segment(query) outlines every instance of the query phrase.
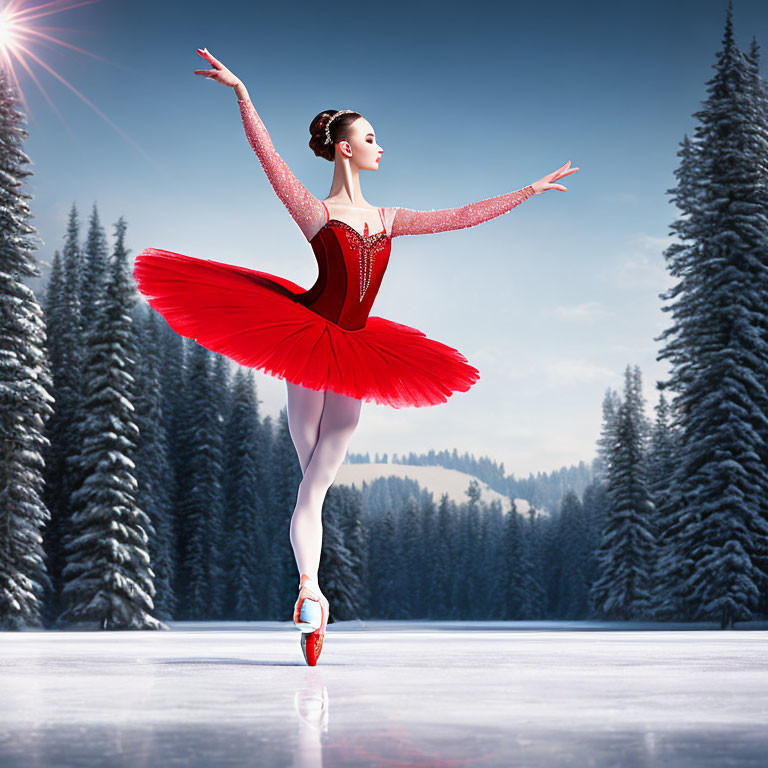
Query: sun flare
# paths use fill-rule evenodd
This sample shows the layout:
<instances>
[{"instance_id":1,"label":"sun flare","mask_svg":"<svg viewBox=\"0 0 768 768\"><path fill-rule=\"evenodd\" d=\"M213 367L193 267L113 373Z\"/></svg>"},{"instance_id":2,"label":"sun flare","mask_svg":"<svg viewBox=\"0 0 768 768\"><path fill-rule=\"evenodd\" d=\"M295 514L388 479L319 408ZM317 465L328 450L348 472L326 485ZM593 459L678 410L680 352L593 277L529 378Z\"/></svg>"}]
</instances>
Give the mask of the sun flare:
<instances>
[{"instance_id":1,"label":"sun flare","mask_svg":"<svg viewBox=\"0 0 768 768\"><path fill-rule=\"evenodd\" d=\"M51 67L32 50L32 43L54 43L110 64L106 59L55 37L51 33L62 30L58 27L41 26L38 21L43 17L99 2L101 0L77 0L64 5L65 0L48 0L33 6L28 0L0 0L0 66L14 84L19 100L24 104L25 112L30 113L15 67L21 67L39 89L52 108L66 126L66 122L30 67L31 61L36 63L73 92L104 120L108 123L129 143L155 165L154 160L120 128L69 82Z\"/></svg>"},{"instance_id":2,"label":"sun flare","mask_svg":"<svg viewBox=\"0 0 768 768\"><path fill-rule=\"evenodd\" d=\"M8 23L5 15L5 11L0 12L0 47L5 48L8 43L9 45L11 32L9 23Z\"/></svg>"}]
</instances>

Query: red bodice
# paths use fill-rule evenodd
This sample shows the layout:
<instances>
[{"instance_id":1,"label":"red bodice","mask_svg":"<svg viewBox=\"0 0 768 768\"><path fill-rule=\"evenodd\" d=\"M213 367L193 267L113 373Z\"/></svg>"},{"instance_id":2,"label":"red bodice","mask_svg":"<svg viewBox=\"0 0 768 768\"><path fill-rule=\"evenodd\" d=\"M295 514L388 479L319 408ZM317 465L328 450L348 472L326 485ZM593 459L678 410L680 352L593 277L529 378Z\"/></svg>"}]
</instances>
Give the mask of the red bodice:
<instances>
[{"instance_id":1,"label":"red bodice","mask_svg":"<svg viewBox=\"0 0 768 768\"><path fill-rule=\"evenodd\" d=\"M327 391L396 407L433 405L445 402L453 392L466 392L479 378L479 372L461 352L407 325L370 314L388 264L392 237L427 234L474 226L510 211L535 193L532 186L454 208L422 211L399 207L378 208L383 230L370 235L330 216L327 206L303 186L275 149L264 124L249 99L238 100L246 134L275 191L311 245L318 264L318 278L309 291L283 277L243 267L152 248L145 249L136 257L133 274L140 291L176 332L243 365L315 391Z\"/></svg>"},{"instance_id":2,"label":"red bodice","mask_svg":"<svg viewBox=\"0 0 768 768\"><path fill-rule=\"evenodd\" d=\"M385 231L369 235L362 235L349 225L336 219L329 219L312 239L310 243L318 263L318 277L313 286L296 297L297 301L328 320L347 330L357 330L364 327L385 272L390 254L391 240Z\"/></svg>"}]
</instances>

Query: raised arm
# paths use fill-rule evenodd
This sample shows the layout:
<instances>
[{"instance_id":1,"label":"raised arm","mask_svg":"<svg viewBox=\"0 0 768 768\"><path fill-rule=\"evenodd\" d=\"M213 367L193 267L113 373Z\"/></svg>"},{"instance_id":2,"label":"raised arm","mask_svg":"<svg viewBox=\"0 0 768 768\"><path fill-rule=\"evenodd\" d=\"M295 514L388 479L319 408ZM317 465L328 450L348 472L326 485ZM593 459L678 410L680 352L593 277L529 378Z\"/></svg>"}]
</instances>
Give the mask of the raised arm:
<instances>
[{"instance_id":1,"label":"raised arm","mask_svg":"<svg viewBox=\"0 0 768 768\"><path fill-rule=\"evenodd\" d=\"M238 103L247 139L258 157L272 187L300 228L309 241L324 223L325 215L321 203L301 183L275 149L268 131L249 98L238 98Z\"/></svg>"},{"instance_id":2,"label":"raised arm","mask_svg":"<svg viewBox=\"0 0 768 768\"><path fill-rule=\"evenodd\" d=\"M533 186L529 185L521 189L491 198L472 203L456 208L424 211L401 208L394 208L394 218L391 225L391 236L425 234L464 228L476 225L506 213L536 193Z\"/></svg>"},{"instance_id":3,"label":"raised arm","mask_svg":"<svg viewBox=\"0 0 768 768\"><path fill-rule=\"evenodd\" d=\"M324 210L320 202L305 189L276 151L266 128L251 102L248 92L241 80L225 66L205 48L195 51L213 67L209 70L195 70L195 75L200 75L234 89L238 102L243 123L248 140L259 159L271 185L309 241L324 223Z\"/></svg>"}]
</instances>

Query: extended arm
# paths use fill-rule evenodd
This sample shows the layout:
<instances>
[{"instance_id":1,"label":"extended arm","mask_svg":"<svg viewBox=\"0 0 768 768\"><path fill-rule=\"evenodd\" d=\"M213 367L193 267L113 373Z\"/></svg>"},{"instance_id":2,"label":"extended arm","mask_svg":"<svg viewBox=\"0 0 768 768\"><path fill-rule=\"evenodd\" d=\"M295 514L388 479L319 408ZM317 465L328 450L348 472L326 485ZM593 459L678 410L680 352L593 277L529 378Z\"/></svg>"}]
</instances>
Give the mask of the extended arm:
<instances>
[{"instance_id":1,"label":"extended arm","mask_svg":"<svg viewBox=\"0 0 768 768\"><path fill-rule=\"evenodd\" d=\"M300 182L274 148L270 135L249 98L237 98L246 135L251 146L259 159L271 185L308 240L316 233L325 220L324 210L319 202Z\"/></svg>"},{"instance_id":2,"label":"extended arm","mask_svg":"<svg viewBox=\"0 0 768 768\"><path fill-rule=\"evenodd\" d=\"M391 236L434 233L477 225L507 212L535 194L533 187L529 185L519 190L451 209L421 211L404 208L396 208L391 228Z\"/></svg>"}]
</instances>

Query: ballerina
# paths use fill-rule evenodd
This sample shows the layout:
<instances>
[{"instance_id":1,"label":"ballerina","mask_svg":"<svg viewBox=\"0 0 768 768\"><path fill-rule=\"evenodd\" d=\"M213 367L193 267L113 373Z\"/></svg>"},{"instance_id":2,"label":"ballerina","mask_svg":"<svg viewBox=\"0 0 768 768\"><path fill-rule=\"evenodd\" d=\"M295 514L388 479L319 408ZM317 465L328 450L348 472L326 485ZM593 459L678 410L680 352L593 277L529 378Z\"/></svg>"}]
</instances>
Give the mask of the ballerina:
<instances>
[{"instance_id":1,"label":"ballerina","mask_svg":"<svg viewBox=\"0 0 768 768\"><path fill-rule=\"evenodd\" d=\"M323 501L343 461L360 417L362 401L372 401L398 408L431 406L445 401L456 391L467 391L479 378L479 373L458 350L428 337L418 329L369 314L387 266L394 236L433 233L473 226L509 211L532 196L552 189L567 191L557 180L577 171L569 162L531 185L515 191L453 209L420 211L398 207L373 207L361 195L360 170L377 170L383 152L371 123L355 110L324 110L311 121L309 146L317 155L335 163L329 196L320 201L307 191L280 157L241 80L205 49L196 50L213 68L194 72L234 89L247 138L272 186L313 249L318 265L318 279L308 291L283 277L206 259L199 259L155 248L146 248L135 260L134 275L139 289L175 331L222 355L286 381L288 425L303 474L289 531L300 579L293 617L306 662L314 666L322 648L330 605L319 587L318 574L321 551Z\"/></svg>"}]
</instances>

